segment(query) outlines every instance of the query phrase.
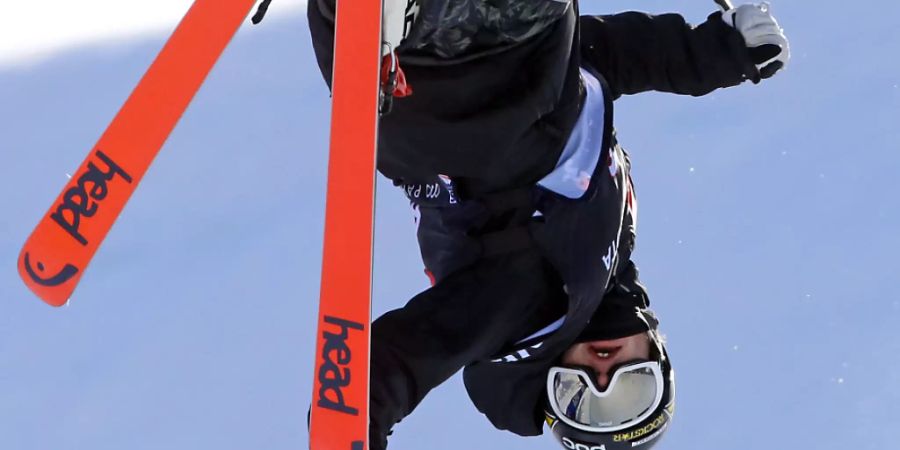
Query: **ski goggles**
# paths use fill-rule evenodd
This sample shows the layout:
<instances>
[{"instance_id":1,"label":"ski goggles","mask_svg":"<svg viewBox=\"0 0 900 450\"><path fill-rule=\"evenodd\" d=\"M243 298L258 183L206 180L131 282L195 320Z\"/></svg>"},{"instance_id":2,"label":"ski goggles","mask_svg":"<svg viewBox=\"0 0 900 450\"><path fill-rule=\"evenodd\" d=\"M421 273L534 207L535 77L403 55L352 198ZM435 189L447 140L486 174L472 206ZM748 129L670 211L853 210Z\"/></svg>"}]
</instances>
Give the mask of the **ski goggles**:
<instances>
[{"instance_id":1,"label":"ski goggles","mask_svg":"<svg viewBox=\"0 0 900 450\"><path fill-rule=\"evenodd\" d=\"M590 370L564 367L552 367L548 373L547 392L550 406L557 417L572 427L589 432L604 433L616 431L638 424L651 415L657 408L662 400L664 388L664 375L660 363L656 361L646 361L627 364L616 369L606 390L602 392L597 388L594 375Z\"/></svg>"}]
</instances>

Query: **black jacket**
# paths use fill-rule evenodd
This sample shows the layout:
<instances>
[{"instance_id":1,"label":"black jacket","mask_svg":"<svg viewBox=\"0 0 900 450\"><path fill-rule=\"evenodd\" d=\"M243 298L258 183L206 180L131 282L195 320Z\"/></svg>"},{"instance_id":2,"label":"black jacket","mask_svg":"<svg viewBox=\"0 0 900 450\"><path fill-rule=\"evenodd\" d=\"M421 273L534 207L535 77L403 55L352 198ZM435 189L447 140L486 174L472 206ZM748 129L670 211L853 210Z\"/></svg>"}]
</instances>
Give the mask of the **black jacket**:
<instances>
[{"instance_id":1,"label":"black jacket","mask_svg":"<svg viewBox=\"0 0 900 450\"><path fill-rule=\"evenodd\" d=\"M609 16L577 17L577 7L569 7L551 22L534 19L538 32L502 34L505 40L473 36L471 46L438 50L426 40L400 47L400 60L415 94L395 101L394 112L382 118L380 126L378 170L401 184L449 174L458 184L459 196L478 199L488 194L533 185L554 168L586 98L578 68L590 69L604 84L607 98L653 90L698 96L757 76L741 36L714 14L703 24L693 28L676 14L653 16L633 12ZM372 327L371 448L384 448L389 429L412 411L430 390L466 366L465 381L472 400L496 427L524 435L541 434L540 392L547 368L569 346L598 306L603 292L647 303L641 288L615 292L616 278L636 284L636 271L626 254L616 268L593 282L582 276L583 288L572 290L575 262L567 260L567 250L577 247L589 222L582 221L574 205L551 198L542 203L559 211L534 234L538 245L486 257L474 251L452 270L446 270L435 286L412 299L405 307L385 314ZM330 81L333 33L331 0L310 0L309 17L316 55L326 81ZM436 215L436 235L419 239L426 259L441 260L433 252L454 252L456 247L437 246L442 232L469 231L471 224L451 223L458 216ZM474 214L481 234L523 225L521 214L487 215ZM606 236L582 247L578 254L600 265L609 241ZM598 205L593 214L622 225L622 204ZM565 314L564 326L541 340L521 341ZM613 148L610 105L606 145ZM633 240L615 238L628 254ZM471 3L477 0L431 0L435 3ZM516 360L523 350L529 357Z\"/></svg>"},{"instance_id":2,"label":"black jacket","mask_svg":"<svg viewBox=\"0 0 900 450\"><path fill-rule=\"evenodd\" d=\"M553 168L579 110L583 93L577 75L579 65L590 65L605 78L614 97L651 90L701 96L719 87L738 85L755 68L745 53L742 36L719 20L719 15L694 29L677 14L654 16L638 13L580 18L580 36L576 36L578 20L571 5L543 0L507 0L487 3L479 0L430 0L420 2L423 10L409 40L398 49L401 64L415 94L395 101L393 112L381 119L378 152L378 170L392 180L406 180L441 173L461 180L474 194L534 183ZM513 41L497 43L485 38L472 38L472 46L456 50L464 53L443 57L426 53L435 46L410 44L418 29L438 26L426 21L429 10L456 13L462 17L445 19L452 24L467 20L490 23L490 10L479 15L459 6L491 3L501 12L504 4L548 4L566 7L558 20L548 25L528 16L520 18L541 30L539 34L496 32ZM334 0L310 0L308 14L317 61L326 81L330 86L333 50L333 22ZM558 10L536 12L556 17ZM432 33L425 37L435 40L445 36ZM537 14L528 8L520 14Z\"/></svg>"}]
</instances>

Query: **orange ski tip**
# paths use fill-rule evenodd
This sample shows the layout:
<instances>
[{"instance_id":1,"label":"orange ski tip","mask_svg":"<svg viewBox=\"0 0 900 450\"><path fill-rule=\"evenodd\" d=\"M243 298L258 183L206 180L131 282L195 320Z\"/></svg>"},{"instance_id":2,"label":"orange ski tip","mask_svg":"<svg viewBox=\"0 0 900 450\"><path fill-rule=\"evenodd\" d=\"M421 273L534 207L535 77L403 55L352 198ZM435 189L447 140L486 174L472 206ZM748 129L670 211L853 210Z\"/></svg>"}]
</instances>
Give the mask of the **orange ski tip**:
<instances>
[{"instance_id":1,"label":"orange ski tip","mask_svg":"<svg viewBox=\"0 0 900 450\"><path fill-rule=\"evenodd\" d=\"M18 272L28 288L43 301L51 306L58 307L66 305L81 275L82 270L70 263L59 264L55 263L45 263L39 254L30 252L27 243L20 253L18 263Z\"/></svg>"},{"instance_id":2,"label":"orange ski tip","mask_svg":"<svg viewBox=\"0 0 900 450\"><path fill-rule=\"evenodd\" d=\"M131 94L77 171L68 176L68 182L28 239L19 256L18 271L25 284L41 299L52 306L63 306L67 303L85 270L147 170L207 76L257 0L195 0L193 4Z\"/></svg>"}]
</instances>

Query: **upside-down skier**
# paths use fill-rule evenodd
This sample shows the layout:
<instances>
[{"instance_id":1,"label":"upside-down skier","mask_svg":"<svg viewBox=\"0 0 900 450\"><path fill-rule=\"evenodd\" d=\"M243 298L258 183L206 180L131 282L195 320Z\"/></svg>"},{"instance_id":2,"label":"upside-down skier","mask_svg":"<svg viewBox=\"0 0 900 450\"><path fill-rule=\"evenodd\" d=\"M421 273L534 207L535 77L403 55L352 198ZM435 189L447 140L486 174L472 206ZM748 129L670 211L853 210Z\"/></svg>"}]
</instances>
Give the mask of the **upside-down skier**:
<instances>
[{"instance_id":1,"label":"upside-down skier","mask_svg":"<svg viewBox=\"0 0 900 450\"><path fill-rule=\"evenodd\" d=\"M383 32L403 71L391 112L380 119L378 170L404 189L418 213L418 241L433 286L402 307L378 318L372 325L370 449L385 449L392 426L411 413L428 392L461 369L470 399L496 428L525 436L542 435L544 422L564 448L649 449L664 435L674 410L674 371L631 255L635 240L637 203L630 175L630 163L613 130L613 101L622 95L659 91L699 96L720 88L771 77L790 60L787 39L764 3L711 14L704 23L693 28L679 14L650 15L636 12L599 16L579 16L577 0L386 0ZM308 16L319 67L330 85L333 44L334 0L309 0Z\"/></svg>"}]
</instances>

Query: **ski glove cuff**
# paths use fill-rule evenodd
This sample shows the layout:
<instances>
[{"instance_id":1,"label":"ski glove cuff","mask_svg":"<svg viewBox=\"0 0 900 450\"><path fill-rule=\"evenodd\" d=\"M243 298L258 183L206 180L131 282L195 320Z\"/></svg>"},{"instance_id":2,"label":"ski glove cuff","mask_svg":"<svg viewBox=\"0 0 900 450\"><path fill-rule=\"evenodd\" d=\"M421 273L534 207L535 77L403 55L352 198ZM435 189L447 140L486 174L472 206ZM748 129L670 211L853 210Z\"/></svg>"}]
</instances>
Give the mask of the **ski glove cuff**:
<instances>
[{"instance_id":1,"label":"ski glove cuff","mask_svg":"<svg viewBox=\"0 0 900 450\"><path fill-rule=\"evenodd\" d=\"M784 32L770 12L770 5L766 2L758 4L746 4L722 13L722 20L740 32L744 39L748 48L750 57L756 66L762 79L768 78L787 65L790 59L790 48ZM755 78L753 82L759 82Z\"/></svg>"}]
</instances>

